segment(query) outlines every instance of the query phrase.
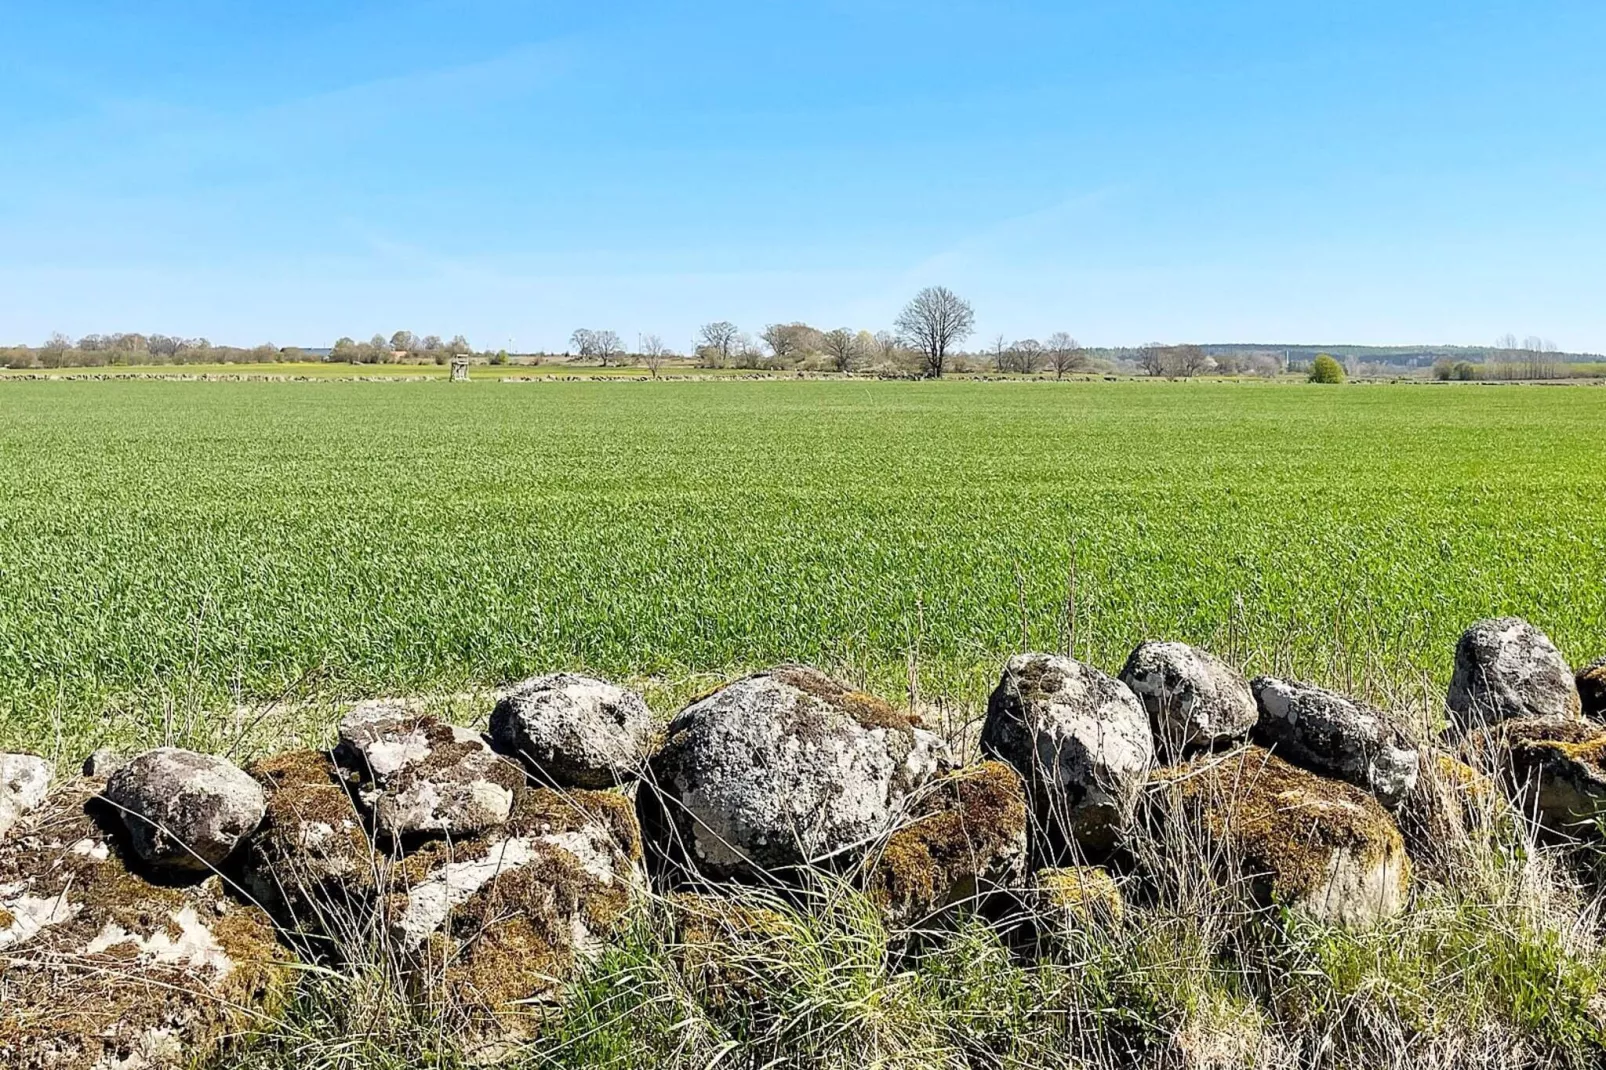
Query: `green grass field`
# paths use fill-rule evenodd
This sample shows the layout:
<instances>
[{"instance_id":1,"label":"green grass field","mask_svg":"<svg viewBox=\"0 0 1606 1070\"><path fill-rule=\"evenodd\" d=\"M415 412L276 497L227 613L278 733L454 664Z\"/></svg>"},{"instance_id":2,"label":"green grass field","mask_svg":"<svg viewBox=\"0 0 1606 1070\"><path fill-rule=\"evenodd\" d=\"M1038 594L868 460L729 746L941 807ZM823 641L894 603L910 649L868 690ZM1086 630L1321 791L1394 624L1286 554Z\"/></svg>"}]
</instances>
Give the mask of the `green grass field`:
<instances>
[{"instance_id":1,"label":"green grass field","mask_svg":"<svg viewBox=\"0 0 1606 1070\"><path fill-rule=\"evenodd\" d=\"M1519 612L1545 627L1576 663L1606 651L1606 389L1165 383L890 383L833 382L477 384L22 382L0 385L0 743L76 754L105 739L156 739L178 708L197 716L271 698L459 689L503 682L531 672L581 666L673 690L780 658L814 661L899 693L914 655L923 694L979 702L1004 655L1022 646L1065 647L1112 671L1142 637L1174 637L1207 644L1253 669L1274 667L1365 689L1391 681L1444 682L1456 634L1477 616Z\"/></svg>"}]
</instances>

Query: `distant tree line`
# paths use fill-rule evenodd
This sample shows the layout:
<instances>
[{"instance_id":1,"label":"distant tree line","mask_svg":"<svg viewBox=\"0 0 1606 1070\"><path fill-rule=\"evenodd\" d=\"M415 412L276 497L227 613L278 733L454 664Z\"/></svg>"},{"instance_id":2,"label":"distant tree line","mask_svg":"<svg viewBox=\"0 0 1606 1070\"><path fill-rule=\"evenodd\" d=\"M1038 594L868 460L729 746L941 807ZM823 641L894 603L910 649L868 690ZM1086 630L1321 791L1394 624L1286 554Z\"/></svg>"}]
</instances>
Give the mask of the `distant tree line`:
<instances>
[{"instance_id":1,"label":"distant tree line","mask_svg":"<svg viewBox=\"0 0 1606 1070\"><path fill-rule=\"evenodd\" d=\"M329 360L351 363L385 363L416 362L433 359L435 363L444 363L453 356L472 354L472 348L461 333L445 343L438 335L418 336L407 330L398 330L388 340L378 333L364 343L345 336L337 339L329 354Z\"/></svg>"},{"instance_id":2,"label":"distant tree line","mask_svg":"<svg viewBox=\"0 0 1606 1070\"><path fill-rule=\"evenodd\" d=\"M454 355L472 353L472 349L461 334L444 343L438 335L419 337L406 330L395 332L388 340L378 333L361 344L348 337L339 338L327 353L266 343L251 347L215 345L205 338L124 332L86 335L75 340L57 331L37 347L22 346L0 349L0 365L15 369L41 367L50 369L134 365L240 364L329 360L368 364L434 360L441 364Z\"/></svg>"},{"instance_id":3,"label":"distant tree line","mask_svg":"<svg viewBox=\"0 0 1606 1070\"><path fill-rule=\"evenodd\" d=\"M891 329L819 328L800 321L770 323L752 334L725 319L702 324L683 358L656 334L638 335L632 351L616 330L575 328L564 353L509 354L506 350L476 353L461 333L449 339L402 330L361 341L341 336L328 351L282 348L269 343L252 347L215 346L204 338L132 333L90 334L75 340L57 332L39 346L0 349L0 366L49 368L155 364L253 363L323 360L360 364L446 362L455 356L472 356L493 364L538 364L550 359L598 363L601 367L644 366L655 376L671 361L686 361L702 368L827 372L937 378L949 372L1027 376L1113 373L1184 379L1204 375L1277 377L1288 373L1311 374L1317 361L1329 358L1346 378L1391 376L1432 363L1432 376L1442 380L1521 380L1606 375L1606 363L1573 363L1550 340L1506 334L1491 347L1383 347L1337 346L1317 351L1308 348L1154 343L1130 349L1087 348L1065 331L1010 341L1000 334L978 351L965 351L959 346L974 333L974 310L969 302L944 286L931 286L918 292L897 316Z\"/></svg>"}]
</instances>

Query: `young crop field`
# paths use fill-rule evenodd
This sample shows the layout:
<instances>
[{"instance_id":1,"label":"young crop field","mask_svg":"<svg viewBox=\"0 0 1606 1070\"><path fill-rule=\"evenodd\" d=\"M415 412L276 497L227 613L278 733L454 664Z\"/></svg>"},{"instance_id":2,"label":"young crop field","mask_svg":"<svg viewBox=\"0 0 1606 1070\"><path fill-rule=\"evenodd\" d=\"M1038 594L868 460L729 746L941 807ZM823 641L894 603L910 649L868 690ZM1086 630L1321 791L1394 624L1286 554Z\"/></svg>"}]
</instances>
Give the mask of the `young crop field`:
<instances>
[{"instance_id":1,"label":"young crop field","mask_svg":"<svg viewBox=\"0 0 1606 1070\"><path fill-rule=\"evenodd\" d=\"M1140 638L1177 638L1206 644L1251 670L1274 668L1365 691L1443 686L1456 634L1474 618L1516 612L1545 628L1575 664L1606 651L1606 390L1586 387L1297 386L1288 384L743 382L473 384L73 382L0 383L0 744L74 756L103 741L147 741L264 703L484 688L539 671L581 667L642 683L664 703L740 669L785 660L813 661L898 697L914 682L923 701L980 702L1005 655L1022 647L1066 649L1112 672Z\"/></svg>"}]
</instances>

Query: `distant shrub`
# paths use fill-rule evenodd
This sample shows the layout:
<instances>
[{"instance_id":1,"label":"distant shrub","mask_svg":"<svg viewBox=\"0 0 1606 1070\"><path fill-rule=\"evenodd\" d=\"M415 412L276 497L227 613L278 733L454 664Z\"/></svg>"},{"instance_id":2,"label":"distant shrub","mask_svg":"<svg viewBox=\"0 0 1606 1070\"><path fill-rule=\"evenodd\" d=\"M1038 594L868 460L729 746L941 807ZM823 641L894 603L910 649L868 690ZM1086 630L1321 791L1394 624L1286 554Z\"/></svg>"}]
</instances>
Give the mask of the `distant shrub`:
<instances>
[{"instance_id":1,"label":"distant shrub","mask_svg":"<svg viewBox=\"0 0 1606 1070\"><path fill-rule=\"evenodd\" d=\"M1452 375L1456 380L1465 381L1471 381L1480 377L1478 367L1466 361L1460 361L1453 364Z\"/></svg>"},{"instance_id":2,"label":"distant shrub","mask_svg":"<svg viewBox=\"0 0 1606 1070\"><path fill-rule=\"evenodd\" d=\"M1315 383L1337 384L1344 382L1345 374L1342 365L1332 356L1324 353L1317 355L1312 364L1309 376L1309 381Z\"/></svg>"},{"instance_id":3,"label":"distant shrub","mask_svg":"<svg viewBox=\"0 0 1606 1070\"><path fill-rule=\"evenodd\" d=\"M1454 367L1453 362L1446 358L1442 358L1434 362L1432 369L1433 379L1440 381L1448 381L1453 377Z\"/></svg>"}]
</instances>

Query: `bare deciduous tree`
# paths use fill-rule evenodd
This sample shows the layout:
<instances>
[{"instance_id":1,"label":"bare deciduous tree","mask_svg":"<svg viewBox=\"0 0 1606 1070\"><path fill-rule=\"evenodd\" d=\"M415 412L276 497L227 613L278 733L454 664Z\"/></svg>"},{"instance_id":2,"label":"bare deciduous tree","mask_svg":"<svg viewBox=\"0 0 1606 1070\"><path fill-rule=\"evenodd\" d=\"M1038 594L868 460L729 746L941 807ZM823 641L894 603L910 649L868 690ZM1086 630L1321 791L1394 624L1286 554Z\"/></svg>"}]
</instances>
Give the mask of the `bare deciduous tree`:
<instances>
[{"instance_id":1,"label":"bare deciduous tree","mask_svg":"<svg viewBox=\"0 0 1606 1070\"><path fill-rule=\"evenodd\" d=\"M649 334L642 337L640 345L642 359L655 379L658 377L660 369L668 353L661 337L655 334Z\"/></svg>"},{"instance_id":2,"label":"bare deciduous tree","mask_svg":"<svg viewBox=\"0 0 1606 1070\"><path fill-rule=\"evenodd\" d=\"M992 345L993 360L996 372L1005 373L1013 370L1012 359L1004 334L999 334L994 339Z\"/></svg>"},{"instance_id":3,"label":"bare deciduous tree","mask_svg":"<svg viewBox=\"0 0 1606 1070\"><path fill-rule=\"evenodd\" d=\"M821 338L821 349L830 359L838 372L847 373L852 371L859 358L860 352L858 339L854 332L846 328L838 328L824 333Z\"/></svg>"},{"instance_id":4,"label":"bare deciduous tree","mask_svg":"<svg viewBox=\"0 0 1606 1070\"><path fill-rule=\"evenodd\" d=\"M610 362L622 356L623 348L619 337L616 332L609 330L592 331L592 340L594 353L599 358L603 368L609 367Z\"/></svg>"},{"instance_id":5,"label":"bare deciduous tree","mask_svg":"<svg viewBox=\"0 0 1606 1070\"><path fill-rule=\"evenodd\" d=\"M595 332L589 329L580 328L575 330L571 336L570 343L576 355L582 358L590 358L595 352Z\"/></svg>"},{"instance_id":6,"label":"bare deciduous tree","mask_svg":"<svg viewBox=\"0 0 1606 1070\"><path fill-rule=\"evenodd\" d=\"M1015 370L1025 374L1032 374L1039 368L1044 352L1044 346L1036 339L1029 338L1016 341L1009 346L1010 363Z\"/></svg>"},{"instance_id":7,"label":"bare deciduous tree","mask_svg":"<svg viewBox=\"0 0 1606 1070\"><path fill-rule=\"evenodd\" d=\"M1065 374L1082 370L1088 363L1086 351L1080 345L1068 332L1060 331L1050 335L1046 348L1049 366L1055 372L1056 378L1061 378Z\"/></svg>"},{"instance_id":8,"label":"bare deciduous tree","mask_svg":"<svg viewBox=\"0 0 1606 1070\"><path fill-rule=\"evenodd\" d=\"M974 311L969 303L945 287L935 286L922 289L899 315L896 325L902 335L924 357L924 375L929 378L942 377L950 348L971 334L974 328Z\"/></svg>"}]
</instances>

